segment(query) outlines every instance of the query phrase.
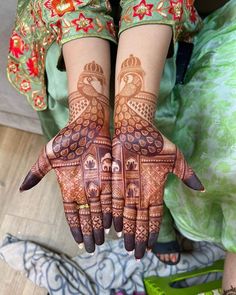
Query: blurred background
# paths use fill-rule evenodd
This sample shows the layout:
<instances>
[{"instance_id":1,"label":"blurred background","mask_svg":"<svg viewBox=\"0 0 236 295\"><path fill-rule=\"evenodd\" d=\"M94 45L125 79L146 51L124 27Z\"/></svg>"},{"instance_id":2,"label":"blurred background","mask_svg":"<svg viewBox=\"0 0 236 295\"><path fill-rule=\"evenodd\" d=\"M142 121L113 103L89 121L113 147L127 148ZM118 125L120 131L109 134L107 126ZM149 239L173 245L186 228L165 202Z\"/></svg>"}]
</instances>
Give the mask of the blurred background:
<instances>
[{"instance_id":1,"label":"blurred background","mask_svg":"<svg viewBox=\"0 0 236 295\"><path fill-rule=\"evenodd\" d=\"M19 94L9 83L6 74L6 69L8 49L9 45L9 41L10 35L14 25L16 12L17 0L10 0L6 1L0 1L0 33L1 37L0 48L0 110L0 124L8 126L15 127L20 129L37 133L41 134L40 124L36 114L29 105L26 100L24 96Z\"/></svg>"}]
</instances>

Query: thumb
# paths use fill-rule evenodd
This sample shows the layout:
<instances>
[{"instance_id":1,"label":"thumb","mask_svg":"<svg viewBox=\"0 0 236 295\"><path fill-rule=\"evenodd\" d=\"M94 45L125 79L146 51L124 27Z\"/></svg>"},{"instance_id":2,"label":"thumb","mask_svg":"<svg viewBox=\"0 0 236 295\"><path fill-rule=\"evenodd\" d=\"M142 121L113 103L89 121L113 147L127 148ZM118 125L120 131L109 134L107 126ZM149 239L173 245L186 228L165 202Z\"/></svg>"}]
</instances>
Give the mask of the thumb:
<instances>
[{"instance_id":1,"label":"thumb","mask_svg":"<svg viewBox=\"0 0 236 295\"><path fill-rule=\"evenodd\" d=\"M25 178L23 182L20 187L20 192L31 189L33 187L38 184L43 177L52 169L51 165L46 153L46 148L45 146L40 155L38 159L29 172Z\"/></svg>"},{"instance_id":2,"label":"thumb","mask_svg":"<svg viewBox=\"0 0 236 295\"><path fill-rule=\"evenodd\" d=\"M183 155L177 147L176 149L176 155L175 164L173 169L173 173L180 179L182 180L185 185L194 190L200 191L204 192L205 191L204 187L199 179L192 169L187 163Z\"/></svg>"}]
</instances>

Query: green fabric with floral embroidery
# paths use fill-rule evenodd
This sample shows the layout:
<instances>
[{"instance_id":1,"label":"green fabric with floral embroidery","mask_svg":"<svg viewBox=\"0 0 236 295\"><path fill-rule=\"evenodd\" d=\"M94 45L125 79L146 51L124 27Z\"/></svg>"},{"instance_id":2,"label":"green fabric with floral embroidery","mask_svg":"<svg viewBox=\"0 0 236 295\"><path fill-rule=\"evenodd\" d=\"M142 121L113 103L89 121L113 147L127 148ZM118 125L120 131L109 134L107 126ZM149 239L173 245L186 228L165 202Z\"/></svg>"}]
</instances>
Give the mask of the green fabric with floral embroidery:
<instances>
[{"instance_id":1,"label":"green fabric with floral embroidery","mask_svg":"<svg viewBox=\"0 0 236 295\"><path fill-rule=\"evenodd\" d=\"M160 1L148 0L122 1L122 14L120 20L120 28L116 31L112 15L118 14L111 9L109 0L18 0L16 23L10 41L10 47L8 59L8 76L10 81L18 91L25 95L33 108L38 111L46 110L48 103L45 76L45 63L48 50L53 43L57 42L60 47L65 43L74 39L86 37L98 37L117 43L117 35L126 29L137 25L149 23L163 23L172 26L175 40L183 35L189 37L190 31L193 32L199 29L201 22L190 0L165 1L159 0Z\"/></svg>"},{"instance_id":2,"label":"green fabric with floral embroidery","mask_svg":"<svg viewBox=\"0 0 236 295\"><path fill-rule=\"evenodd\" d=\"M236 252L236 170L236 21L236 0L231 0L226 5L209 16L204 21L204 27L194 40L194 50L185 80L185 84L175 88L173 93L175 98L179 103L177 117L172 139L184 153L190 164L197 173L206 189L206 193L199 193L188 189L183 184L173 177L165 191L165 202L173 215L176 225L184 235L193 240L205 240L220 243L230 252Z\"/></svg>"},{"instance_id":3,"label":"green fabric with floral embroidery","mask_svg":"<svg viewBox=\"0 0 236 295\"><path fill-rule=\"evenodd\" d=\"M61 46L65 43L73 39L94 36L116 42L116 36L113 19L109 14L111 8L108 1L92 0L42 0L38 1L34 0L18 0L17 14L15 26L11 36L8 60L8 66L7 70L9 79L16 89L26 96L30 104L35 110L40 111L47 109L48 101L46 88L45 71L45 63L48 50L52 44L56 42Z\"/></svg>"}]
</instances>

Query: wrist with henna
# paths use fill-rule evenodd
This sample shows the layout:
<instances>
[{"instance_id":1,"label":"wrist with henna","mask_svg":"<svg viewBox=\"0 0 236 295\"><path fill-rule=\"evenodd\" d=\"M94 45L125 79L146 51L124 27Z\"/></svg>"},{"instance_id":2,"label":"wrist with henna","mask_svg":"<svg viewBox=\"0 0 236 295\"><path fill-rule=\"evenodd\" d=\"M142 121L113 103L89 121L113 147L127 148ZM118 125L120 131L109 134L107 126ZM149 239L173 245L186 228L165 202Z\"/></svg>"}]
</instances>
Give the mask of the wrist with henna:
<instances>
[{"instance_id":1,"label":"wrist with henna","mask_svg":"<svg viewBox=\"0 0 236 295\"><path fill-rule=\"evenodd\" d=\"M182 154L177 147L161 134L153 124L156 107L156 96L144 90L144 72L142 68L140 58L130 55L122 64L118 78L120 89L115 100L115 132L112 143L112 152L113 156L112 169L112 190L113 218L115 230L119 232L123 230L124 236L125 248L129 251L135 250L135 257L138 259L142 258L147 248L151 249L156 241L160 227L162 217L163 205L163 198L164 186L168 173L173 173L179 177L189 188L196 190L203 191L204 189L200 181L186 162Z\"/></svg>"},{"instance_id":2,"label":"wrist with henna","mask_svg":"<svg viewBox=\"0 0 236 295\"><path fill-rule=\"evenodd\" d=\"M226 290L225 288L222 292L222 295L236 295L236 287L235 287L231 285L231 288Z\"/></svg>"},{"instance_id":3,"label":"wrist with henna","mask_svg":"<svg viewBox=\"0 0 236 295\"><path fill-rule=\"evenodd\" d=\"M77 91L70 94L68 99L69 105L69 122L44 148L37 161L33 166L20 187L21 191L28 190L39 182L51 169L55 170L60 187L63 199L64 210L70 229L75 240L79 244L84 242L85 247L88 252L94 252L95 248L95 244L100 245L104 242L104 229L110 228L112 220L111 195L111 141L109 131L109 99L102 93L106 82L103 71L101 66L92 61L84 66L84 70L80 74L77 86Z\"/></svg>"}]
</instances>

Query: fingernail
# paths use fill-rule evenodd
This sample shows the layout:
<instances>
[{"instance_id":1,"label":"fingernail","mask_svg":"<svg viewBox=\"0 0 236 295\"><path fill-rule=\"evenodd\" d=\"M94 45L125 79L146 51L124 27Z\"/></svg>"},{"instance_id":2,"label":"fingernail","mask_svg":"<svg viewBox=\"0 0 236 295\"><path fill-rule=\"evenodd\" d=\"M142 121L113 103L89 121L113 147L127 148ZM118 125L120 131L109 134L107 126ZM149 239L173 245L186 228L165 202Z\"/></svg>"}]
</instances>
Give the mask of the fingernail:
<instances>
[{"instance_id":1,"label":"fingernail","mask_svg":"<svg viewBox=\"0 0 236 295\"><path fill-rule=\"evenodd\" d=\"M201 191L201 192L205 190L205 189L202 184L198 178L194 173L192 176L191 176L187 179L183 180L183 181L186 185L192 189L199 191Z\"/></svg>"},{"instance_id":2,"label":"fingernail","mask_svg":"<svg viewBox=\"0 0 236 295\"><path fill-rule=\"evenodd\" d=\"M95 252L91 253L89 253L90 256L94 256Z\"/></svg>"},{"instance_id":3,"label":"fingernail","mask_svg":"<svg viewBox=\"0 0 236 295\"><path fill-rule=\"evenodd\" d=\"M134 252L134 250L130 251L126 251L129 253L127 254L131 256Z\"/></svg>"},{"instance_id":4,"label":"fingernail","mask_svg":"<svg viewBox=\"0 0 236 295\"><path fill-rule=\"evenodd\" d=\"M109 229L105 229L105 234L109 234L110 230L110 227Z\"/></svg>"},{"instance_id":5,"label":"fingernail","mask_svg":"<svg viewBox=\"0 0 236 295\"><path fill-rule=\"evenodd\" d=\"M174 255L170 255L170 258L172 262L176 262L176 256Z\"/></svg>"},{"instance_id":6,"label":"fingernail","mask_svg":"<svg viewBox=\"0 0 236 295\"><path fill-rule=\"evenodd\" d=\"M199 192L205 193L206 192L205 188L204 190L202 190Z\"/></svg>"},{"instance_id":7,"label":"fingernail","mask_svg":"<svg viewBox=\"0 0 236 295\"><path fill-rule=\"evenodd\" d=\"M79 245L78 243L78 248L81 249L85 248L84 247L84 243L80 243Z\"/></svg>"},{"instance_id":8,"label":"fingernail","mask_svg":"<svg viewBox=\"0 0 236 295\"><path fill-rule=\"evenodd\" d=\"M116 234L118 235L116 236L120 238L122 236L122 232L117 232Z\"/></svg>"},{"instance_id":9,"label":"fingernail","mask_svg":"<svg viewBox=\"0 0 236 295\"><path fill-rule=\"evenodd\" d=\"M142 260L140 259L136 259L136 263L137 261L138 263Z\"/></svg>"}]
</instances>

